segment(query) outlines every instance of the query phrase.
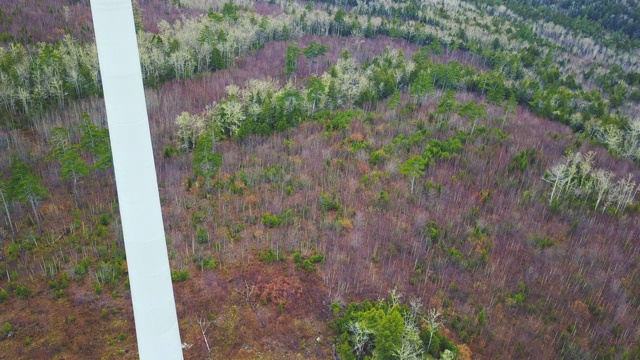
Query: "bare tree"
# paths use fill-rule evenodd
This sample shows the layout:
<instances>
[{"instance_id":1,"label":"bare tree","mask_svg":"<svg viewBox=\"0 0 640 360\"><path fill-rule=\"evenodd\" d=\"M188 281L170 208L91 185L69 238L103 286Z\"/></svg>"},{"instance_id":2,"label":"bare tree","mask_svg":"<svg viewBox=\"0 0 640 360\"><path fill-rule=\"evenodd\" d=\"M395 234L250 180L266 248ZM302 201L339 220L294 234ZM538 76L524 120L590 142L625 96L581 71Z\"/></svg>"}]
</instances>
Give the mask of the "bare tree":
<instances>
[{"instance_id":1,"label":"bare tree","mask_svg":"<svg viewBox=\"0 0 640 360\"><path fill-rule=\"evenodd\" d=\"M608 198L608 203L616 205L616 212L620 211L625 209L627 205L631 204L636 194L640 189L636 185L636 183L632 179L634 175L630 174L617 182L616 185L611 188Z\"/></svg>"},{"instance_id":2,"label":"bare tree","mask_svg":"<svg viewBox=\"0 0 640 360\"><path fill-rule=\"evenodd\" d=\"M609 190L613 184L612 177L613 174L610 171L599 169L595 171L594 170L593 175L594 185L596 193L597 199L594 210L597 210L600 203L605 197L606 194Z\"/></svg>"},{"instance_id":3,"label":"bare tree","mask_svg":"<svg viewBox=\"0 0 640 360\"><path fill-rule=\"evenodd\" d=\"M262 327L266 327L266 322L264 318L260 313L255 305L251 300L251 297L255 289L255 285L249 285L247 281L246 280L244 281L245 285L245 290L241 292L240 290L235 289L236 292L243 296L243 297L247 303L257 315Z\"/></svg>"},{"instance_id":4,"label":"bare tree","mask_svg":"<svg viewBox=\"0 0 640 360\"><path fill-rule=\"evenodd\" d=\"M568 168L566 164L561 163L555 165L548 171L547 175L544 180L554 185L553 186L552 191L550 199L550 205L556 196L556 193L559 198L559 193L561 193L563 189L570 180L568 175L567 168Z\"/></svg>"},{"instance_id":5,"label":"bare tree","mask_svg":"<svg viewBox=\"0 0 640 360\"><path fill-rule=\"evenodd\" d=\"M14 228L13 223L11 219L10 213L7 201L7 192L6 185L4 182L0 181L0 199L2 200L3 206L4 207L7 219L14 241L16 240L16 232Z\"/></svg>"},{"instance_id":6,"label":"bare tree","mask_svg":"<svg viewBox=\"0 0 640 360\"><path fill-rule=\"evenodd\" d=\"M365 326L359 322L351 322L348 326L348 331L352 334L351 338L353 343L353 348L358 358L362 357L363 354L366 347L372 340L373 331Z\"/></svg>"},{"instance_id":7,"label":"bare tree","mask_svg":"<svg viewBox=\"0 0 640 360\"><path fill-rule=\"evenodd\" d=\"M207 338L206 333L208 328L211 324L211 322L210 321L206 321L205 319L201 317L197 321L200 327L201 332L208 352L212 352L211 351Z\"/></svg>"}]
</instances>

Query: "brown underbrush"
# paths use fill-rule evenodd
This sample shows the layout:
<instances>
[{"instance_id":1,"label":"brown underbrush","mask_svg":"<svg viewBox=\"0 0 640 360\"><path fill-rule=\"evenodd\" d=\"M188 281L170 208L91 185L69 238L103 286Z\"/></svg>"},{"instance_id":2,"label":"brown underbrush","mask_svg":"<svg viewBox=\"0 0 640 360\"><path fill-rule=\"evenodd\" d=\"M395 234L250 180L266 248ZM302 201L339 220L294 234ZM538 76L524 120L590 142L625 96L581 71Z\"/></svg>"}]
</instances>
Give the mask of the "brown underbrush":
<instances>
[{"instance_id":1,"label":"brown underbrush","mask_svg":"<svg viewBox=\"0 0 640 360\"><path fill-rule=\"evenodd\" d=\"M331 305L384 298L395 287L408 299L419 299L426 308L438 308L446 316L446 332L472 359L542 358L618 354L634 345L639 335L638 270L639 227L637 207L618 214L594 212L577 200L549 206L549 189L542 176L566 151L595 152L595 165L618 173L640 175L634 163L614 157L572 133L568 127L538 118L520 108L505 119L502 108L487 104L488 115L471 134L471 126L455 114L445 123L434 120L437 98L433 97L416 107L405 97L400 111L391 111L382 104L373 105L343 130L328 131L322 121L310 120L295 128L268 137L250 136L243 139L227 139L216 145L224 160L209 189L191 173L192 153L181 152L165 158L163 149L176 144L174 118L183 111L197 112L224 96L224 86L270 76L282 82L286 42L271 43L238 62L236 67L190 80L169 82L147 93L171 267L187 276L173 284L186 359L331 359L333 335L327 324L333 317ZM27 206L13 205L20 236L15 249L8 233L3 241L6 273L0 280L9 297L1 307L0 323L7 323L13 328L0 334L0 351L5 357L39 359L136 358L135 334L126 277L126 265L111 171L96 172L82 181L80 203L76 206L69 184L59 181L58 166L45 159L51 126L77 126L84 110L98 123L105 118L100 99L89 99L52 112L34 123L34 130L6 130L5 154L18 153L33 160L51 194L42 205L46 233L39 237ZM348 39L310 37L299 40L303 46L313 39L327 43L331 50L318 68L325 71L346 47L359 62L381 53L385 46L402 47L407 55L416 49L396 39L378 38L355 43ZM413 193L410 179L398 170L411 155L422 154L431 139L444 141L460 134L467 133L462 149L448 158L436 159L417 180ZM511 167L516 154L532 149L533 157L525 166ZM393 140L417 134L424 138L414 144ZM458 93L457 101L485 100L473 94ZM295 79L302 84L309 75L302 66ZM441 61L465 60L464 53L454 53ZM5 174L11 159L2 155L1 169ZM382 161L372 161L372 152L383 150ZM264 220L265 213L282 220L272 223Z\"/></svg>"}]
</instances>

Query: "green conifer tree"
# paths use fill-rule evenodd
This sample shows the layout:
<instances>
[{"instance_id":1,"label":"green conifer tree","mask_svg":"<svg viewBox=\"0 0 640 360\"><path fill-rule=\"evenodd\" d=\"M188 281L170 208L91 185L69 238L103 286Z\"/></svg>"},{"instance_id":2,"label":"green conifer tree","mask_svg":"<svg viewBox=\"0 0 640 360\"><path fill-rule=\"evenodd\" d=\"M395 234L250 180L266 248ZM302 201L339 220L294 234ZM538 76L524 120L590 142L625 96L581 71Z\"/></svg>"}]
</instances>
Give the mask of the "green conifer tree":
<instances>
[{"instance_id":1,"label":"green conifer tree","mask_svg":"<svg viewBox=\"0 0 640 360\"><path fill-rule=\"evenodd\" d=\"M11 176L8 185L10 198L25 203L29 204L33 212L38 228L41 237L43 233L43 229L41 220L38 209L40 201L49 196L48 189L42 186L42 177L34 173L28 165L14 157L10 165Z\"/></svg>"}]
</instances>

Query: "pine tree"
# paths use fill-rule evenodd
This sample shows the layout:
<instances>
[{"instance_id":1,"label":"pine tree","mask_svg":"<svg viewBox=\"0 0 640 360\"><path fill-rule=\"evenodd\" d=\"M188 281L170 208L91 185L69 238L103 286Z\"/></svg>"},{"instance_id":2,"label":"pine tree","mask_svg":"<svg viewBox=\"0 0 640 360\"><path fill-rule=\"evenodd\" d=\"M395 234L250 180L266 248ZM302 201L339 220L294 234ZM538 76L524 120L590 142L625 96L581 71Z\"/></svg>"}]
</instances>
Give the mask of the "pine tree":
<instances>
[{"instance_id":1,"label":"pine tree","mask_svg":"<svg viewBox=\"0 0 640 360\"><path fill-rule=\"evenodd\" d=\"M397 107L401 102L401 96L399 91L395 90L390 97L386 104L386 107L394 112L394 116L395 115Z\"/></svg>"},{"instance_id":2,"label":"pine tree","mask_svg":"<svg viewBox=\"0 0 640 360\"><path fill-rule=\"evenodd\" d=\"M321 106L321 99L323 98L326 88L324 84L320 78L314 76L310 77L307 85L306 92L307 102L311 104L311 116L315 115L316 108Z\"/></svg>"},{"instance_id":3,"label":"pine tree","mask_svg":"<svg viewBox=\"0 0 640 360\"><path fill-rule=\"evenodd\" d=\"M457 109L458 105L457 101L455 99L455 92L451 90L448 90L438 103L437 108L436 114L440 116L442 120L448 120L449 114Z\"/></svg>"},{"instance_id":4,"label":"pine tree","mask_svg":"<svg viewBox=\"0 0 640 360\"><path fill-rule=\"evenodd\" d=\"M82 159L80 155L80 146L74 144L70 144L68 140L68 132L63 128L57 127L52 129L50 141L52 145L50 151L49 159L53 158L57 159L61 166L61 179L65 181L72 180L74 198L77 204L79 201L78 183L81 177L88 176L89 174L89 168Z\"/></svg>"},{"instance_id":5,"label":"pine tree","mask_svg":"<svg viewBox=\"0 0 640 360\"><path fill-rule=\"evenodd\" d=\"M316 58L320 57L328 52L328 45L319 43L312 40L307 47L302 50L303 53L309 62L309 72L311 72L311 64L316 62L316 73L318 70L318 65L316 61Z\"/></svg>"},{"instance_id":6,"label":"pine tree","mask_svg":"<svg viewBox=\"0 0 640 360\"><path fill-rule=\"evenodd\" d=\"M74 197L76 198L76 203L78 203L79 199L78 183L81 177L89 176L89 168L80 157L77 146L72 146L59 160L61 167L61 176L62 180L72 180Z\"/></svg>"},{"instance_id":7,"label":"pine tree","mask_svg":"<svg viewBox=\"0 0 640 360\"><path fill-rule=\"evenodd\" d=\"M498 105L501 105L504 99L505 95L505 91L502 79L498 78L495 85L488 89L487 94L487 100L491 103Z\"/></svg>"},{"instance_id":8,"label":"pine tree","mask_svg":"<svg viewBox=\"0 0 640 360\"><path fill-rule=\"evenodd\" d=\"M27 203L31 206L38 228L41 237L43 233L43 229L39 213L37 208L41 200L49 196L48 189L41 185L42 177L32 172L29 166L16 158L13 158L10 166L11 176L8 185L9 194L11 199L14 199L20 202Z\"/></svg>"},{"instance_id":9,"label":"pine tree","mask_svg":"<svg viewBox=\"0 0 640 360\"><path fill-rule=\"evenodd\" d=\"M286 128L294 126L301 121L305 114L302 107L304 99L298 90L292 89L287 89L282 92L276 97L275 101L279 110L282 112L281 120L286 120L286 124L281 124L277 130L280 131L286 130Z\"/></svg>"},{"instance_id":10,"label":"pine tree","mask_svg":"<svg viewBox=\"0 0 640 360\"><path fill-rule=\"evenodd\" d=\"M334 110L338 106L339 102L338 95L338 91L335 79L332 78L329 83L327 87L327 100L329 107L330 110Z\"/></svg>"},{"instance_id":11,"label":"pine tree","mask_svg":"<svg viewBox=\"0 0 640 360\"><path fill-rule=\"evenodd\" d=\"M410 95L416 98L416 105L421 106L423 102L427 95L431 93L435 89L435 85L433 81L433 78L423 71L419 73L418 77L415 80L411 85L410 91Z\"/></svg>"},{"instance_id":12,"label":"pine tree","mask_svg":"<svg viewBox=\"0 0 640 360\"><path fill-rule=\"evenodd\" d=\"M402 342L402 337L404 333L404 321L398 309L394 307L386 314L378 314L382 317L378 324L375 341L374 358L385 359L392 359L396 348L400 346ZM378 313L382 313L381 309Z\"/></svg>"},{"instance_id":13,"label":"pine tree","mask_svg":"<svg viewBox=\"0 0 640 360\"><path fill-rule=\"evenodd\" d=\"M414 183L416 178L420 176L424 175L425 171L426 163L425 159L418 155L415 155L410 158L400 167L399 172L404 175L411 176L411 192L413 195L414 187Z\"/></svg>"},{"instance_id":14,"label":"pine tree","mask_svg":"<svg viewBox=\"0 0 640 360\"><path fill-rule=\"evenodd\" d=\"M204 177L205 183L205 188L208 193L211 187L211 179L219 167L222 166L222 154L215 152L216 141L215 136L212 132L205 132L198 140L194 151L193 166L194 175Z\"/></svg>"},{"instance_id":15,"label":"pine tree","mask_svg":"<svg viewBox=\"0 0 640 360\"><path fill-rule=\"evenodd\" d=\"M85 112L81 117L84 120L80 127L81 134L80 139L80 149L87 151L93 155L95 159L91 167L93 170L103 170L112 168L113 164L110 143L109 133L107 128L101 128L93 123L89 118L88 114Z\"/></svg>"},{"instance_id":16,"label":"pine tree","mask_svg":"<svg viewBox=\"0 0 640 360\"><path fill-rule=\"evenodd\" d=\"M504 107L504 112L503 125L506 120L507 116L513 115L516 114L517 102L516 98L515 93L511 93Z\"/></svg>"},{"instance_id":17,"label":"pine tree","mask_svg":"<svg viewBox=\"0 0 640 360\"><path fill-rule=\"evenodd\" d=\"M297 58L301 51L297 46L293 45L289 45L286 50L285 61L285 75L289 76L295 72L297 67Z\"/></svg>"},{"instance_id":18,"label":"pine tree","mask_svg":"<svg viewBox=\"0 0 640 360\"><path fill-rule=\"evenodd\" d=\"M211 66L212 70L217 70L224 69L226 66L223 54L222 53L216 46L214 46L211 51Z\"/></svg>"},{"instance_id":19,"label":"pine tree","mask_svg":"<svg viewBox=\"0 0 640 360\"><path fill-rule=\"evenodd\" d=\"M477 104L475 101L466 103L460 107L459 111L459 115L467 119L467 121L472 123L471 135L473 133L478 119L484 119L487 115L486 108L485 104Z\"/></svg>"}]
</instances>

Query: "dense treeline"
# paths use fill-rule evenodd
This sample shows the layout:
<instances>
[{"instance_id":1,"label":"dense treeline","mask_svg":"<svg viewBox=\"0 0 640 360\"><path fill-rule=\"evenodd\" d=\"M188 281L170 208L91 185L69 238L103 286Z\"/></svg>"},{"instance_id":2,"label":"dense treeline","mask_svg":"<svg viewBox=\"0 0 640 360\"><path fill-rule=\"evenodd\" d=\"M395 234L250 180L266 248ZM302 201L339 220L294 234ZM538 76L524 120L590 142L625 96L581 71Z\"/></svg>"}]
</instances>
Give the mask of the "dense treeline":
<instances>
[{"instance_id":1,"label":"dense treeline","mask_svg":"<svg viewBox=\"0 0 640 360\"><path fill-rule=\"evenodd\" d=\"M434 21L432 12L424 11L416 2L388 3L375 2L361 3L353 10L357 13L382 15L417 20L414 30L392 29L387 35L397 36L420 43L424 41L438 43L442 41L446 49L463 49L478 57L495 70L499 78L507 85L512 85L518 102L522 105L529 107L538 115L568 124L577 131L605 144L616 143L634 143L621 151L616 150L616 146L610 148L613 152L637 159L635 111L629 111L627 116L623 116L618 110L626 108L627 104L637 102L640 94L636 81L637 75L634 71L626 73L617 65L608 70L595 66L583 76L578 76L575 71L555 62L558 55L563 53L562 48L543 40L523 24L510 29L507 24L495 20L490 24L497 29L493 32L488 24L469 19L457 21L469 24L475 22L478 28L453 30L446 25L451 18L452 10L474 10L460 3L450 3L435 10L440 16L438 21ZM441 36L437 39L421 37L421 27ZM592 89L588 91L582 89L593 87L594 83L601 87L602 92ZM523 49L521 43L535 44ZM444 36L436 29L447 30ZM508 37L499 35L506 30ZM384 31L385 26L381 26L379 31ZM364 29L365 37L368 30Z\"/></svg>"},{"instance_id":2,"label":"dense treeline","mask_svg":"<svg viewBox=\"0 0 640 360\"><path fill-rule=\"evenodd\" d=\"M608 45L624 48L636 47L640 46L640 13L637 1L610 1L606 2L582 0L576 1L518 0L476 0L469 2L477 4L485 4L493 6L498 6L502 5L526 19L533 20L548 20L581 32Z\"/></svg>"},{"instance_id":3,"label":"dense treeline","mask_svg":"<svg viewBox=\"0 0 640 360\"><path fill-rule=\"evenodd\" d=\"M195 149L194 168L196 173L203 165L200 154L211 154L210 138L243 137L254 134L267 136L296 126L305 120L314 118L324 122L327 132L344 130L358 113L353 111L335 112L335 110L370 105L387 98L387 107L395 112L401 101L401 92L410 93L418 106L437 92L444 93L439 99L434 116L440 124L446 124L454 114L469 123L471 136L479 122L487 119L486 105L473 102L459 103L455 98L455 91L471 91L485 96L488 102L505 107L503 117L515 110L517 91L506 86L498 73L480 72L456 62L446 64L434 63L431 58L432 47L422 47L408 62L402 52L389 50L360 66L356 64L348 52L344 51L337 63L319 77L312 76L305 87L296 88L291 82L282 87L272 79L248 81L243 90L235 85L227 87L228 96L210 107L201 115L181 114L176 120L177 136L183 150ZM578 153L565 163L555 165L548 173L546 180L552 184L551 203L558 200L564 192L595 203L594 209L612 207L612 214L633 205L638 188L630 176L617 181L611 172L600 169L592 171L592 154L584 158ZM400 167L399 172L411 178L411 193L413 193L415 180L425 173L425 168L441 157L448 158L460 150L467 137L461 133L447 141L432 140L428 142L422 155L414 155ZM637 160L640 144L640 127L633 127L627 135L611 124L605 128L609 151ZM376 163L386 154L391 154L399 143L425 142L424 133L413 140L400 136L391 144L372 154L372 163ZM214 162L204 162L212 171L222 163L216 158ZM357 148L367 149L367 144L352 144ZM202 148L197 145L203 138L208 144ZM309 48L321 46L313 41Z\"/></svg>"},{"instance_id":4,"label":"dense treeline","mask_svg":"<svg viewBox=\"0 0 640 360\"><path fill-rule=\"evenodd\" d=\"M204 72L228 67L239 56L262 46L264 42L307 34L370 37L380 35L399 37L418 44L432 44L437 55L440 51L467 50L494 70L481 85L480 94L492 89L499 93L514 88L516 100L541 116L562 122L604 144L614 144L612 151L636 160L638 156L635 141L634 122L616 110L625 109L623 105L640 99L639 76L632 72L626 73L618 67L603 73L595 69L581 77L565 73L554 63L554 48L542 41L516 52L521 41L536 41L537 37L521 28L514 28L514 36L506 39L478 22L480 33L460 29L453 34L448 22L451 18L445 7L430 5L442 15L437 22L431 14L412 2L392 4L372 2L361 4L348 13L342 9L322 11L293 4L281 4L285 12L274 17L261 16L231 3L222 4L218 12L211 10L207 15L178 21L171 25L160 22L158 35L140 31L140 51L144 80L152 86L172 78L189 78ZM29 52L17 44L2 50L2 65L0 73L0 99L5 110L27 112L34 107L42 109L44 103L64 104L65 99L98 94L100 86L94 46L80 44L67 37L56 45L44 44ZM602 90L583 90L587 78L600 85ZM407 22L397 21L398 17L418 20ZM395 16L394 20L371 15ZM381 99L391 94L386 90ZM459 2L459 9L466 8Z\"/></svg>"},{"instance_id":5,"label":"dense treeline","mask_svg":"<svg viewBox=\"0 0 640 360\"><path fill-rule=\"evenodd\" d=\"M255 17L238 17L238 6L227 3L220 13L210 12L207 16L179 21L171 25L165 22L159 23L160 32L156 34L139 31L139 45L144 83L149 86L155 86L159 83L174 78L182 79L192 77L196 74L224 68L234 63L236 57L260 46L265 42L290 37L286 23L270 20L265 17L259 22ZM102 94L95 45L81 43L66 35L61 41L51 44L40 43L35 47L26 48L20 44L12 44L5 48L0 48L0 105L5 110L27 114L35 109L42 110L49 104L64 105L67 100Z\"/></svg>"},{"instance_id":6,"label":"dense treeline","mask_svg":"<svg viewBox=\"0 0 640 360\"><path fill-rule=\"evenodd\" d=\"M252 84L257 89L246 89L244 95L239 96L234 88L230 97L215 106L211 111L224 135L257 133L268 134L277 128L281 131L296 124L305 116L300 112L304 109L309 109L307 116L312 116L318 110L371 103L391 96L394 91L408 91L420 102L434 90L467 90L486 96L489 102L511 108L518 102L541 116L564 123L607 146L613 153L636 160L640 159L639 121L630 122L622 116L609 114L606 100L596 91L583 91L571 76L562 78L558 68L550 64L550 59L546 58L547 70L540 71L540 81L522 77L518 71L521 67L517 61L514 72L505 71L505 65L499 60L495 65L500 65L503 71L494 70L482 72L456 62L445 64L434 63L429 59L432 53L437 55L442 51L440 41L434 41L431 46L425 47L413 56L412 62L398 58L374 59L359 71L346 54L344 59L329 72L318 78L311 78L305 90L287 89L286 94L272 84ZM482 55L491 56L490 51L483 51ZM603 83L609 80L604 76L600 78ZM289 63L290 67L295 68L295 63Z\"/></svg>"}]
</instances>

